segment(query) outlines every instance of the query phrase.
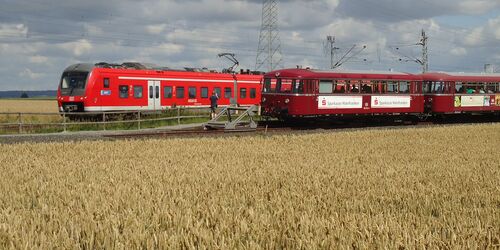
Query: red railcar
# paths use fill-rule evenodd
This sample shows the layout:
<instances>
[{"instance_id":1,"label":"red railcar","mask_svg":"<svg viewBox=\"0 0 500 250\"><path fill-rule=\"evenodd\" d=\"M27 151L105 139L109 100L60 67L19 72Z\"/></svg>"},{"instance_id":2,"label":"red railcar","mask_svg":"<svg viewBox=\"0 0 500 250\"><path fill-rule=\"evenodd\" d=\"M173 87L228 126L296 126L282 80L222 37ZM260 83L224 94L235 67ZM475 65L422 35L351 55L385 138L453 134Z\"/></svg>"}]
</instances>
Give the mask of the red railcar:
<instances>
[{"instance_id":1,"label":"red railcar","mask_svg":"<svg viewBox=\"0 0 500 250\"><path fill-rule=\"evenodd\" d=\"M377 72L373 71L357 72L320 71L307 69L285 69L267 73L264 78L261 106L263 115L267 116L284 118L291 117L345 116L352 115L389 115L418 114L422 113L424 100L421 90L421 76L394 72Z\"/></svg>"},{"instance_id":2,"label":"red railcar","mask_svg":"<svg viewBox=\"0 0 500 250\"><path fill-rule=\"evenodd\" d=\"M434 114L480 113L485 113L500 112L500 74L474 74L452 73L427 73L422 75L423 81L423 92L425 96L425 111Z\"/></svg>"},{"instance_id":3,"label":"red railcar","mask_svg":"<svg viewBox=\"0 0 500 250\"><path fill-rule=\"evenodd\" d=\"M138 63L126 63L119 65L102 64L77 64L67 67L62 75L58 90L58 104L61 112L73 111L80 112L92 112L138 110L160 110L175 106L192 107L207 107L211 104L209 98L214 90L219 96L219 106L230 105L230 99L237 95L239 105L248 105L259 104L261 97L261 84L262 75L252 74L246 71L239 74L235 74L211 72L197 72L193 70L177 70L148 68ZM237 82L237 91L233 90L235 81Z\"/></svg>"}]
</instances>

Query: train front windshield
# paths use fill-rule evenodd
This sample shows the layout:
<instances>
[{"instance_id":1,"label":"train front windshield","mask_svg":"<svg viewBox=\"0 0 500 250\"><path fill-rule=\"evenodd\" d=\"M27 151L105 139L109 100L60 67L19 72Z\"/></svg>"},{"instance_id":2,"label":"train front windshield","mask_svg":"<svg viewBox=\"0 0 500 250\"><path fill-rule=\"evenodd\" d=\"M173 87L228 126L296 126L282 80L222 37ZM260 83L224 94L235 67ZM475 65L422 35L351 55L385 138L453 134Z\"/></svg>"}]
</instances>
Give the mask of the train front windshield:
<instances>
[{"instance_id":1,"label":"train front windshield","mask_svg":"<svg viewBox=\"0 0 500 250\"><path fill-rule=\"evenodd\" d=\"M304 83L302 80L288 79L283 79L265 78L264 80L263 89L263 93L293 93L297 94L299 93L303 93L303 89Z\"/></svg>"},{"instance_id":2,"label":"train front windshield","mask_svg":"<svg viewBox=\"0 0 500 250\"><path fill-rule=\"evenodd\" d=\"M79 95L83 93L85 88L88 75L88 72L64 72L62 76L60 86L62 96L63 95Z\"/></svg>"}]
</instances>

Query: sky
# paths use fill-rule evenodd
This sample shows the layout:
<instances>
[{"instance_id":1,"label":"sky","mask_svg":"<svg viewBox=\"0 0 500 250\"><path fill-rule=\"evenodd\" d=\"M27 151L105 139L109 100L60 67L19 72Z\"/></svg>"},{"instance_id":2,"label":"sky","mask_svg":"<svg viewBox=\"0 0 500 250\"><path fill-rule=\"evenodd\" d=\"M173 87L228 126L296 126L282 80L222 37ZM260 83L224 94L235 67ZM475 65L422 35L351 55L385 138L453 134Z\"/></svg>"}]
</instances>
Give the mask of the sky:
<instances>
[{"instance_id":1,"label":"sky","mask_svg":"<svg viewBox=\"0 0 500 250\"><path fill-rule=\"evenodd\" d=\"M45 0L0 0L0 90L56 90L62 71L69 65L82 62L92 63L103 62L136 62L151 63L172 68L193 67L205 67L218 70L230 66L230 62L216 55L225 52L235 53L241 68L255 69L262 14L262 0L254 0L69 0L63 1ZM330 54L327 48L326 36L336 36L335 62L356 45L347 58L351 58L341 66L340 70L390 70L414 73L421 72L421 66L414 61L421 57L422 47L418 45L422 28L428 36L429 71L472 72L482 72L485 64L497 65L500 72L500 0L290 0L280 0L278 7L278 24L284 68L300 66L321 69L330 68Z\"/></svg>"}]
</instances>

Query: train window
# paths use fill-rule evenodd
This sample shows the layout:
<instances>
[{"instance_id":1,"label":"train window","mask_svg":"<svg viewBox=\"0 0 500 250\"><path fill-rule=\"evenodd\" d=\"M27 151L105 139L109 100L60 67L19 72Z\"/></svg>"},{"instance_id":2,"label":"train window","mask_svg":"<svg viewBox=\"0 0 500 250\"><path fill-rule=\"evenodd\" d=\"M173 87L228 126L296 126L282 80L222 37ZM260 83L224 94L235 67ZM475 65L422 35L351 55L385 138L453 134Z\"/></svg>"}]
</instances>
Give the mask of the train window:
<instances>
[{"instance_id":1,"label":"train window","mask_svg":"<svg viewBox=\"0 0 500 250\"><path fill-rule=\"evenodd\" d=\"M109 78L104 78L103 81L103 87L105 88L109 88L110 87L110 83Z\"/></svg>"},{"instance_id":2,"label":"train window","mask_svg":"<svg viewBox=\"0 0 500 250\"><path fill-rule=\"evenodd\" d=\"M361 85L360 89L361 93L372 93L372 82L369 80L363 80L361 83Z\"/></svg>"},{"instance_id":3,"label":"train window","mask_svg":"<svg viewBox=\"0 0 500 250\"><path fill-rule=\"evenodd\" d=\"M275 91L276 85L276 79L266 78L265 80L264 78L263 91L265 93L271 93Z\"/></svg>"},{"instance_id":4,"label":"train window","mask_svg":"<svg viewBox=\"0 0 500 250\"><path fill-rule=\"evenodd\" d=\"M320 80L319 87L319 93L322 94L329 94L333 92L333 85L331 80Z\"/></svg>"},{"instance_id":5,"label":"train window","mask_svg":"<svg viewBox=\"0 0 500 250\"><path fill-rule=\"evenodd\" d=\"M373 81L372 84L372 93L382 93L381 91L382 87L385 83L381 81Z\"/></svg>"},{"instance_id":6,"label":"train window","mask_svg":"<svg viewBox=\"0 0 500 250\"><path fill-rule=\"evenodd\" d=\"M176 87L176 96L179 100L180 99L184 98L184 87Z\"/></svg>"},{"instance_id":7,"label":"train window","mask_svg":"<svg viewBox=\"0 0 500 250\"><path fill-rule=\"evenodd\" d=\"M433 82L432 87L432 92L435 93L444 93L445 87L443 82Z\"/></svg>"},{"instance_id":8,"label":"train window","mask_svg":"<svg viewBox=\"0 0 500 250\"><path fill-rule=\"evenodd\" d=\"M464 88L462 82L456 82L455 85L455 93L462 93L464 92Z\"/></svg>"},{"instance_id":9,"label":"train window","mask_svg":"<svg viewBox=\"0 0 500 250\"><path fill-rule=\"evenodd\" d=\"M466 93L468 94L472 94L477 92L478 84L476 83L466 83L464 88L465 88Z\"/></svg>"},{"instance_id":10,"label":"train window","mask_svg":"<svg viewBox=\"0 0 500 250\"><path fill-rule=\"evenodd\" d=\"M134 98L142 98L143 96L143 87L141 86L134 86L133 88L134 94Z\"/></svg>"},{"instance_id":11,"label":"train window","mask_svg":"<svg viewBox=\"0 0 500 250\"><path fill-rule=\"evenodd\" d=\"M284 93L288 93L292 92L292 80L290 79L281 79L280 89L279 92Z\"/></svg>"},{"instance_id":12,"label":"train window","mask_svg":"<svg viewBox=\"0 0 500 250\"><path fill-rule=\"evenodd\" d=\"M281 92L282 79L278 79L276 82L275 88L275 92L277 93Z\"/></svg>"},{"instance_id":13,"label":"train window","mask_svg":"<svg viewBox=\"0 0 500 250\"><path fill-rule=\"evenodd\" d=\"M334 82L334 93L344 93L346 92L345 81L343 80L338 80Z\"/></svg>"},{"instance_id":14,"label":"train window","mask_svg":"<svg viewBox=\"0 0 500 250\"><path fill-rule=\"evenodd\" d=\"M358 93L360 92L360 88L359 83L358 81L353 81L350 86L350 93Z\"/></svg>"},{"instance_id":15,"label":"train window","mask_svg":"<svg viewBox=\"0 0 500 250\"><path fill-rule=\"evenodd\" d=\"M302 80L296 81L298 80L293 80L292 85L292 92L295 93L302 93L303 91L303 82Z\"/></svg>"},{"instance_id":16,"label":"train window","mask_svg":"<svg viewBox=\"0 0 500 250\"><path fill-rule=\"evenodd\" d=\"M172 86L165 86L164 89L163 94L164 92L164 98L172 98Z\"/></svg>"},{"instance_id":17,"label":"train window","mask_svg":"<svg viewBox=\"0 0 500 250\"><path fill-rule=\"evenodd\" d=\"M232 94L231 88L227 87L225 88L224 89L224 98L229 99L231 98Z\"/></svg>"},{"instance_id":18,"label":"train window","mask_svg":"<svg viewBox=\"0 0 500 250\"><path fill-rule=\"evenodd\" d=\"M245 98L246 98L247 93L247 89L245 88L240 88L240 98L244 99Z\"/></svg>"},{"instance_id":19,"label":"train window","mask_svg":"<svg viewBox=\"0 0 500 250\"><path fill-rule=\"evenodd\" d=\"M255 99L256 97L256 88L250 88L250 98Z\"/></svg>"},{"instance_id":20,"label":"train window","mask_svg":"<svg viewBox=\"0 0 500 250\"><path fill-rule=\"evenodd\" d=\"M217 97L219 97L220 99L221 95L221 88L219 87L215 87L213 91L216 93Z\"/></svg>"},{"instance_id":21,"label":"train window","mask_svg":"<svg viewBox=\"0 0 500 250\"><path fill-rule=\"evenodd\" d=\"M423 85L423 93L431 93L432 91L431 92L432 88L432 82L424 82Z\"/></svg>"},{"instance_id":22,"label":"train window","mask_svg":"<svg viewBox=\"0 0 500 250\"><path fill-rule=\"evenodd\" d=\"M387 93L398 93L398 82L394 82L390 81L387 84Z\"/></svg>"},{"instance_id":23,"label":"train window","mask_svg":"<svg viewBox=\"0 0 500 250\"><path fill-rule=\"evenodd\" d=\"M486 92L491 94L492 93L498 92L498 91L497 87L498 83L488 83L486 88Z\"/></svg>"},{"instance_id":24,"label":"train window","mask_svg":"<svg viewBox=\"0 0 500 250\"><path fill-rule=\"evenodd\" d=\"M201 98L208 98L208 88L206 87L202 87L201 90Z\"/></svg>"},{"instance_id":25,"label":"train window","mask_svg":"<svg viewBox=\"0 0 500 250\"><path fill-rule=\"evenodd\" d=\"M410 87L410 83L408 82L403 81L399 82L399 92L402 93L409 93Z\"/></svg>"},{"instance_id":26,"label":"train window","mask_svg":"<svg viewBox=\"0 0 500 250\"><path fill-rule=\"evenodd\" d=\"M318 80L304 80L304 93L317 93L318 91Z\"/></svg>"},{"instance_id":27,"label":"train window","mask_svg":"<svg viewBox=\"0 0 500 250\"><path fill-rule=\"evenodd\" d=\"M189 87L188 90L188 98L191 99L197 98L196 97L196 87Z\"/></svg>"},{"instance_id":28,"label":"train window","mask_svg":"<svg viewBox=\"0 0 500 250\"><path fill-rule=\"evenodd\" d=\"M119 88L119 97L122 98L128 98L128 91L129 89L128 85L120 85Z\"/></svg>"}]
</instances>

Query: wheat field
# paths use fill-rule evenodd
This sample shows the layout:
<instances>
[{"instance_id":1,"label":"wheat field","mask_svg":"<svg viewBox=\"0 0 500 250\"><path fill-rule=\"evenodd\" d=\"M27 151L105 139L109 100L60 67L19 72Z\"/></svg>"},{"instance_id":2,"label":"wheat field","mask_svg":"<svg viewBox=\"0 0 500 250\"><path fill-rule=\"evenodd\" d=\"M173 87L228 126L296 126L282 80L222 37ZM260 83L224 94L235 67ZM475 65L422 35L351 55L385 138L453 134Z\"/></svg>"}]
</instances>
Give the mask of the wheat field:
<instances>
[{"instance_id":1,"label":"wheat field","mask_svg":"<svg viewBox=\"0 0 500 250\"><path fill-rule=\"evenodd\" d=\"M0 145L0 248L76 249L197 248L236 249L286 248L315 249L368 249L381 248L394 249L461 248L499 249L500 242L500 124L353 131L307 134L189 139L83 142Z\"/></svg>"},{"instance_id":2,"label":"wheat field","mask_svg":"<svg viewBox=\"0 0 500 250\"><path fill-rule=\"evenodd\" d=\"M51 100L23 99L0 99L0 123L12 123L18 122L21 120L26 123L43 123L60 122L61 118L58 114L58 106L56 100ZM21 119L18 114L15 113L23 113ZM43 114L25 114L27 113L45 113ZM14 113L14 114L7 114L9 113Z\"/></svg>"},{"instance_id":3,"label":"wheat field","mask_svg":"<svg viewBox=\"0 0 500 250\"><path fill-rule=\"evenodd\" d=\"M59 112L56 100L48 100L26 99L0 99L0 113L16 112L27 113L57 113Z\"/></svg>"}]
</instances>

